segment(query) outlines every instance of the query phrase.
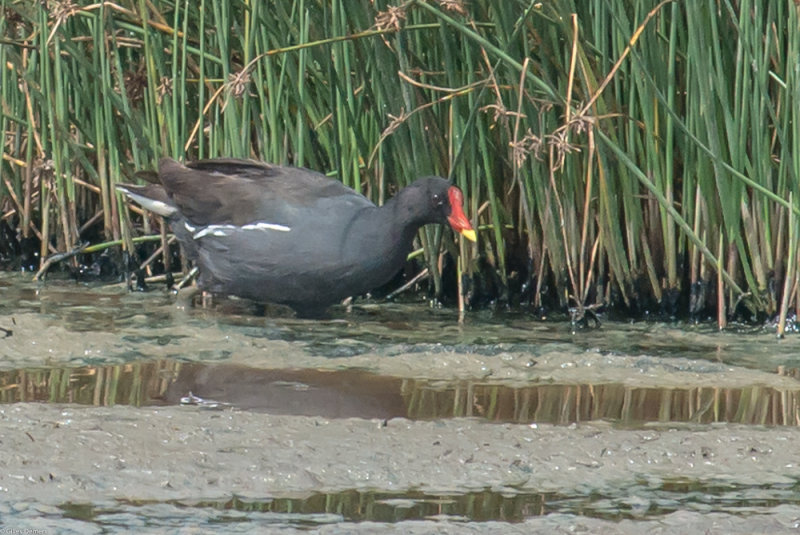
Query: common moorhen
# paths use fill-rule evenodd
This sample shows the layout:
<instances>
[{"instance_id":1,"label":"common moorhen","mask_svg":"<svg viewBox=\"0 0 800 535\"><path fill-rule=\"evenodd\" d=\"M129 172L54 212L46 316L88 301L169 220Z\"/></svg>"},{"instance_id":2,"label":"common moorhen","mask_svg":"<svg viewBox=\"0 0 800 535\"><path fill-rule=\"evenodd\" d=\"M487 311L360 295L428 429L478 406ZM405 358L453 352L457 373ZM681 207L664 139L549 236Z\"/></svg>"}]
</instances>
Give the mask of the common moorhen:
<instances>
[{"instance_id":1,"label":"common moorhen","mask_svg":"<svg viewBox=\"0 0 800 535\"><path fill-rule=\"evenodd\" d=\"M159 161L158 183L143 185L119 185L118 189L145 208L165 217L188 257L200 268L198 287L211 292L245 297L261 303L270 302L288 305L304 316L315 316L346 297L365 293L388 282L404 264L418 228L429 223L446 223L469 240L476 241L476 234L463 211L461 190L440 177L420 178L380 207L352 189L319 173L306 169L238 159L212 159L183 164L165 157Z\"/></svg>"}]
</instances>

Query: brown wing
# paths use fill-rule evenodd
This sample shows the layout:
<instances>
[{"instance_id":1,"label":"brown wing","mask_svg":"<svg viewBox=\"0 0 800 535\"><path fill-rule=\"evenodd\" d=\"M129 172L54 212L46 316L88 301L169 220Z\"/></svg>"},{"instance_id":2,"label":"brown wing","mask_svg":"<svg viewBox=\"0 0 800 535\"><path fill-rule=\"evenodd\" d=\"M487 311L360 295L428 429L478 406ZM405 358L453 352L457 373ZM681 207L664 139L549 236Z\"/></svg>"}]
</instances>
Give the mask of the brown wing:
<instances>
[{"instance_id":1,"label":"brown wing","mask_svg":"<svg viewBox=\"0 0 800 535\"><path fill-rule=\"evenodd\" d=\"M242 225L255 221L265 221L273 223L290 225L300 210L314 210L316 205L335 198L337 203L341 203L343 209L373 206L371 202L350 188L319 173L306 169L273 165L249 160L227 159L202 160L183 165L171 159L165 158L159 162L159 177L170 197L188 220L197 225L224 224Z\"/></svg>"}]
</instances>

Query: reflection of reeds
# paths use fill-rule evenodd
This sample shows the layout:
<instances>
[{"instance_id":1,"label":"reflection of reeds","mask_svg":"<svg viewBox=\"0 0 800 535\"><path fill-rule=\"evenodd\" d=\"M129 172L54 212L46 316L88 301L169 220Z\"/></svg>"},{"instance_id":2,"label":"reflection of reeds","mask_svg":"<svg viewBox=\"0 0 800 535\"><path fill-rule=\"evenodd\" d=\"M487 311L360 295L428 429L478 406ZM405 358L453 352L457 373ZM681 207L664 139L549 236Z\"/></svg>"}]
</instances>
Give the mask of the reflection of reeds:
<instances>
[{"instance_id":1,"label":"reflection of reeds","mask_svg":"<svg viewBox=\"0 0 800 535\"><path fill-rule=\"evenodd\" d=\"M340 382L356 389L353 393L342 389L341 399L355 399L363 389L377 405L401 394L408 418L421 419L464 417L477 417L493 421L567 423L604 419L633 424L648 422L724 422L772 425L800 425L800 387L796 390L755 385L743 387L638 387L615 383L601 384L553 384L512 387L467 381L449 382L408 379L395 382L393 378L353 372L316 372L306 376L295 369L292 381L307 381L311 389L334 388ZM29 369L0 372L0 402L42 401L107 406L118 404L138 406L164 402L168 386L178 379L182 364L170 359L100 367ZM233 368L235 373L211 373L209 377L228 377L229 385L214 384L219 392L236 391L236 380L251 380L246 368ZM288 379L278 370L264 376L264 392L274 381ZM248 406L259 407L258 392L244 398ZM281 405L273 400L266 405L279 412ZM190 371L205 367L198 364L183 369ZM202 389L212 383L192 382ZM308 405L313 411L313 396L309 396ZM375 384L383 385L382 390L369 387ZM219 402L235 401L220 397ZM322 383L319 373L328 379Z\"/></svg>"},{"instance_id":2,"label":"reflection of reeds","mask_svg":"<svg viewBox=\"0 0 800 535\"><path fill-rule=\"evenodd\" d=\"M100 367L34 369L25 369L0 372L0 402L7 403L29 401L44 401L58 403L74 403L99 406L112 406L118 404L139 406L149 404L161 399L168 386L180 370L181 363L170 360L161 360Z\"/></svg>"},{"instance_id":3,"label":"reflection of reeds","mask_svg":"<svg viewBox=\"0 0 800 535\"><path fill-rule=\"evenodd\" d=\"M451 495L431 495L416 491L410 491L399 494L365 491L348 490L336 493L316 493L309 496L250 501L236 497L223 501L174 501L168 502L180 506L251 512L266 512L299 515L298 521L302 520L302 515L312 515L329 514L338 515L349 521L397 522L405 520L414 520L441 515L451 515L455 517L466 517L473 521L500 521L519 522L529 517L544 514L548 493L504 493L485 491ZM141 506L151 502L133 500L121 502Z\"/></svg>"},{"instance_id":4,"label":"reflection of reeds","mask_svg":"<svg viewBox=\"0 0 800 535\"><path fill-rule=\"evenodd\" d=\"M432 281L440 291L445 264L436 252L442 244L459 259L453 267L476 277L466 301L526 293L536 306L546 298L562 307L609 303L703 316L718 309L720 326L740 302L753 313L786 316L797 300L797 191L800 173L800 85L794 59L800 54L798 7L791 2L769 2L755 10L750 3L676 2L606 0L535 2L476 0L466 3L289 0L271 3L232 1L81 4L60 0L49 2L5 2L0 5L0 131L2 135L0 206L4 221L17 225L21 237L41 237L41 255L71 249L79 242L132 245L129 212L112 187L141 169L154 167L157 157L254 157L329 171L379 202L420 173L450 175L467 193L468 212L481 229L479 245L455 244L438 229L428 228L420 236ZM147 233L151 221L136 216L135 222Z\"/></svg>"},{"instance_id":5,"label":"reflection of reeds","mask_svg":"<svg viewBox=\"0 0 800 535\"><path fill-rule=\"evenodd\" d=\"M471 383L459 383L455 385L433 385L423 380L406 380L403 386L403 393L407 403L409 417L426 419L459 416L478 416L491 420L524 423L528 422L569 423L600 419L605 419L634 424L649 422L723 422L772 425L800 425L800 389L792 390L755 385L744 387L637 387L620 384L544 385L517 387Z\"/></svg>"}]
</instances>

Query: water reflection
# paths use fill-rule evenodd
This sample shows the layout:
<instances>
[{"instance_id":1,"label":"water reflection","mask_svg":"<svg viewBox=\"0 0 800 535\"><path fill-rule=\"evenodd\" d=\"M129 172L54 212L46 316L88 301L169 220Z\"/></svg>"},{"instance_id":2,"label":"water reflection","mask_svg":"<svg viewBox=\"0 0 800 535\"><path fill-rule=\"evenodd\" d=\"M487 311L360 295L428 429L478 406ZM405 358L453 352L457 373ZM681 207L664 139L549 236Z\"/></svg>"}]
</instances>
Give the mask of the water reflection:
<instances>
[{"instance_id":1,"label":"water reflection","mask_svg":"<svg viewBox=\"0 0 800 535\"><path fill-rule=\"evenodd\" d=\"M221 512L271 513L271 522L298 525L307 525L347 521L401 522L406 520L431 519L471 520L480 522L493 521L519 522L527 518L544 514L545 500L554 493L504 493L484 491L461 494L435 495L414 491L403 493L348 490L334 493L316 493L303 497L279 497L260 500L252 500L235 497L224 500L177 500L166 502L178 509L189 510L214 510ZM139 500L120 500L118 506L103 507L81 504L65 504L60 507L67 517L89 521L102 521L104 517L124 509L145 508L162 502Z\"/></svg>"},{"instance_id":2,"label":"water reflection","mask_svg":"<svg viewBox=\"0 0 800 535\"><path fill-rule=\"evenodd\" d=\"M611 520L658 518L679 510L705 512L711 510L739 515L767 512L776 507L800 504L797 482L780 485L737 485L685 479L668 479L654 485L643 484L598 492L568 495L552 492L516 492L511 489L468 492L461 494L434 494L412 491L399 493L351 490L295 496L271 497L260 499L234 497L218 500L121 500L103 505L93 504L67 503L59 506L64 517L106 527L129 523L145 516L150 526L199 525L217 525L224 523L228 528L239 522L250 530L256 526L308 528L321 525L345 522L374 522L395 523L412 520L489 521L517 523L533 517L556 513Z\"/></svg>"},{"instance_id":3,"label":"water reflection","mask_svg":"<svg viewBox=\"0 0 800 535\"><path fill-rule=\"evenodd\" d=\"M215 406L272 413L337 418L345 417L430 419L460 417L476 417L500 422L565 424L604 419L628 425L640 425L650 422L728 422L769 425L798 425L800 421L800 383L796 389L759 386L733 387L696 386L690 387L645 387L614 383L584 384L542 384L518 386L472 381L437 381L376 375L362 370L260 369L228 364L210 365L169 360L158 360L110 366L90 366L77 368L23 369L0 372L0 403L29 401L107 405L124 404L137 406L179 404L188 394L215 402Z\"/></svg>"}]
</instances>

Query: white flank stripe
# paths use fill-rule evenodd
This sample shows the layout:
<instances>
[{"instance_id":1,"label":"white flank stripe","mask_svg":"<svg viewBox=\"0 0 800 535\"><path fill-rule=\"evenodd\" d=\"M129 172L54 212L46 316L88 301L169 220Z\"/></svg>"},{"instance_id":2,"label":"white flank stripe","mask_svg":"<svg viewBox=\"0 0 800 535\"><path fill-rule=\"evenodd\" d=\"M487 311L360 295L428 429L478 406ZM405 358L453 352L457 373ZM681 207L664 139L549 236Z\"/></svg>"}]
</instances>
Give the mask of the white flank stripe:
<instances>
[{"instance_id":1,"label":"white flank stripe","mask_svg":"<svg viewBox=\"0 0 800 535\"><path fill-rule=\"evenodd\" d=\"M219 225L210 225L198 231L193 234L193 239L197 240L210 235L218 237L228 236L232 231L243 231L252 230L267 231L272 230L284 232L292 231L290 227L282 225L263 222L259 222L245 225L241 227L229 224ZM196 227L193 227L187 223L185 223L186 228L192 232L196 231Z\"/></svg>"},{"instance_id":2,"label":"white flank stripe","mask_svg":"<svg viewBox=\"0 0 800 535\"><path fill-rule=\"evenodd\" d=\"M282 225L263 222L259 222L257 223L253 223L242 226L242 230L274 230L283 232L287 232L292 231L290 227Z\"/></svg>"},{"instance_id":3,"label":"white flank stripe","mask_svg":"<svg viewBox=\"0 0 800 535\"><path fill-rule=\"evenodd\" d=\"M233 225L210 225L197 232L192 237L196 240L208 235L218 236L220 237L229 235L224 231L229 230L235 230L238 228Z\"/></svg>"},{"instance_id":4,"label":"white flank stripe","mask_svg":"<svg viewBox=\"0 0 800 535\"><path fill-rule=\"evenodd\" d=\"M187 230L191 232L195 232L196 231L196 227L191 225L187 222L185 222L184 225Z\"/></svg>"}]
</instances>

